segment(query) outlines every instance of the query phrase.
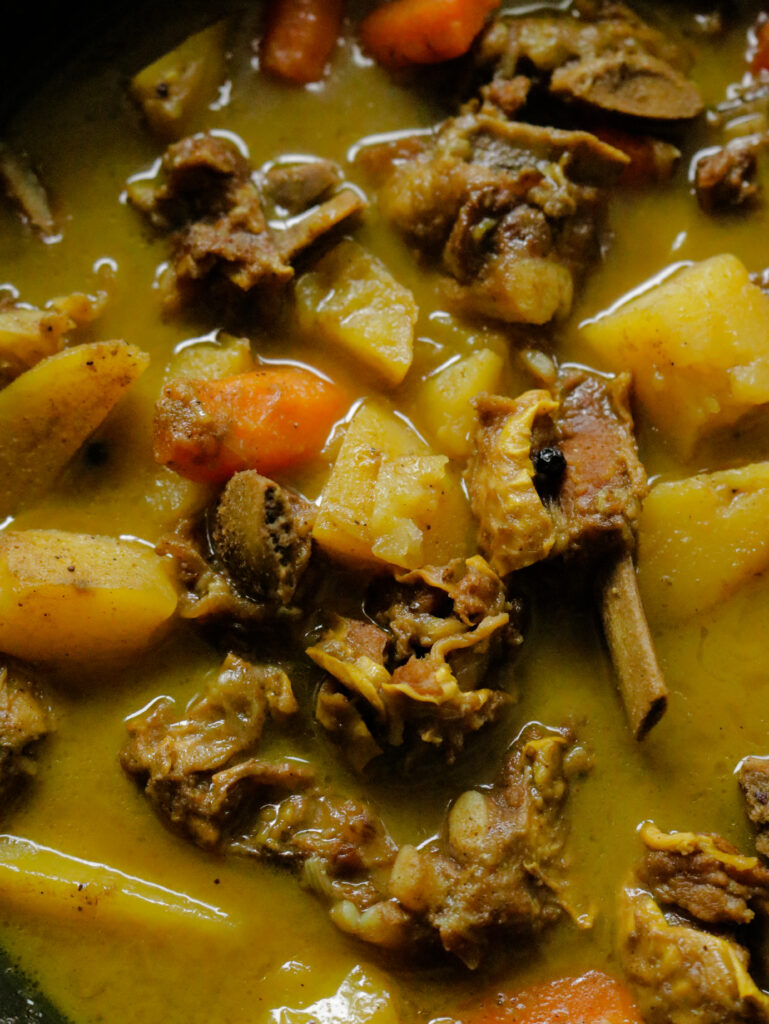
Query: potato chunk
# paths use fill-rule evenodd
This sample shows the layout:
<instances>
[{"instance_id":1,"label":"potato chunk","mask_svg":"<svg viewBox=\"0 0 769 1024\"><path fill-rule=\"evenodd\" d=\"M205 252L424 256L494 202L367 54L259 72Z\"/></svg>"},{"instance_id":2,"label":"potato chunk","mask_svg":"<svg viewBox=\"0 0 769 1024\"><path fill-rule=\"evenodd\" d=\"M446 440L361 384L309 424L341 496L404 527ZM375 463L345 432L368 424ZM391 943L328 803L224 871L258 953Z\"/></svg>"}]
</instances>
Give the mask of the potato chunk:
<instances>
[{"instance_id":1,"label":"potato chunk","mask_svg":"<svg viewBox=\"0 0 769 1024\"><path fill-rule=\"evenodd\" d=\"M750 281L746 267L733 255L719 255L690 267L611 313L582 327L582 335L614 371L631 369L637 398L650 421L659 428L681 454L688 457L700 439L717 428L728 427L754 407L769 402L769 297Z\"/></svg>"},{"instance_id":2,"label":"potato chunk","mask_svg":"<svg viewBox=\"0 0 769 1024\"><path fill-rule=\"evenodd\" d=\"M21 375L0 393L0 517L13 514L22 503L34 499L50 487L68 461L113 408L126 389L146 368L150 359L143 351L120 340L76 346L49 357Z\"/></svg>"},{"instance_id":3,"label":"potato chunk","mask_svg":"<svg viewBox=\"0 0 769 1024\"><path fill-rule=\"evenodd\" d=\"M455 459L466 459L473 450L472 435L478 422L478 413L470 402L481 393L494 393L498 391L503 365L501 356L489 349L482 349L443 368L424 382L418 391L416 401L425 428L440 450Z\"/></svg>"},{"instance_id":4,"label":"potato chunk","mask_svg":"<svg viewBox=\"0 0 769 1024\"><path fill-rule=\"evenodd\" d=\"M75 326L74 321L68 316L56 310L45 310L19 307L0 310L0 384L10 381L42 359L55 353L61 348L63 335Z\"/></svg>"},{"instance_id":5,"label":"potato chunk","mask_svg":"<svg viewBox=\"0 0 769 1024\"><path fill-rule=\"evenodd\" d=\"M221 332L215 340L206 340L187 345L175 353L169 361L165 374L165 380L187 379L191 380L202 379L206 380L221 379L250 371L254 366L249 339L240 338Z\"/></svg>"},{"instance_id":6,"label":"potato chunk","mask_svg":"<svg viewBox=\"0 0 769 1024\"><path fill-rule=\"evenodd\" d=\"M130 929L133 937L145 930L152 931L167 928L200 928L211 934L232 925L232 920L219 908L184 894L104 865L81 859L12 835L0 835L0 896L4 902L51 919L57 919L74 924L81 920L85 927L93 927L95 922Z\"/></svg>"},{"instance_id":7,"label":"potato chunk","mask_svg":"<svg viewBox=\"0 0 769 1024\"><path fill-rule=\"evenodd\" d=\"M697 475L686 480L656 484L646 498L640 522L638 557L639 580L644 606L651 621L658 625L682 620L711 607L769 568L769 462L760 462L736 469Z\"/></svg>"},{"instance_id":8,"label":"potato chunk","mask_svg":"<svg viewBox=\"0 0 769 1024\"><path fill-rule=\"evenodd\" d=\"M150 549L136 542L50 530L25 530L0 534L0 651L31 661L63 663L104 660L148 647L176 610L177 594L162 559Z\"/></svg>"},{"instance_id":9,"label":"potato chunk","mask_svg":"<svg viewBox=\"0 0 769 1024\"><path fill-rule=\"evenodd\" d=\"M213 100L225 74L225 59L224 44L227 22L221 21L187 38L177 47L140 71L131 81L130 91L141 107L151 129L159 136L166 139L178 138L189 130L203 105Z\"/></svg>"},{"instance_id":10,"label":"potato chunk","mask_svg":"<svg viewBox=\"0 0 769 1024\"><path fill-rule=\"evenodd\" d=\"M355 241L347 238L323 257L312 270L299 278L296 287L299 324L305 334L318 337L343 350L385 384L396 385L403 380L412 362L414 333L418 310L411 292L396 281L384 265Z\"/></svg>"},{"instance_id":11,"label":"potato chunk","mask_svg":"<svg viewBox=\"0 0 769 1024\"><path fill-rule=\"evenodd\" d=\"M442 564L453 558L468 555L471 526L470 510L459 477L451 468L446 456L436 456L410 427L385 408L374 403L366 403L356 413L348 429L324 491L312 537L332 555L348 562L374 564L386 562L406 568L417 568L426 564Z\"/></svg>"}]
</instances>

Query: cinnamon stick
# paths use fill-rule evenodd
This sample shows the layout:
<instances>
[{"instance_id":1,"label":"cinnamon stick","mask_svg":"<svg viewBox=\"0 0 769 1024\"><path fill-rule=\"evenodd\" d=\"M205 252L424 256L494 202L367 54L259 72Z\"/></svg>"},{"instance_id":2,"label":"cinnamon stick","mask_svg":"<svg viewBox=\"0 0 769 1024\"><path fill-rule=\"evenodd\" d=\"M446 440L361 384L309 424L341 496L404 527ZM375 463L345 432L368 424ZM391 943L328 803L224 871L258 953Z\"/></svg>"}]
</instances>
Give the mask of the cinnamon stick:
<instances>
[{"instance_id":1,"label":"cinnamon stick","mask_svg":"<svg viewBox=\"0 0 769 1024\"><path fill-rule=\"evenodd\" d=\"M600 585L600 606L604 632L611 659L617 676L620 693L634 738L641 741L665 713L668 700L668 690L659 666L639 593L635 568L631 554L624 552L609 563L603 573Z\"/></svg>"}]
</instances>

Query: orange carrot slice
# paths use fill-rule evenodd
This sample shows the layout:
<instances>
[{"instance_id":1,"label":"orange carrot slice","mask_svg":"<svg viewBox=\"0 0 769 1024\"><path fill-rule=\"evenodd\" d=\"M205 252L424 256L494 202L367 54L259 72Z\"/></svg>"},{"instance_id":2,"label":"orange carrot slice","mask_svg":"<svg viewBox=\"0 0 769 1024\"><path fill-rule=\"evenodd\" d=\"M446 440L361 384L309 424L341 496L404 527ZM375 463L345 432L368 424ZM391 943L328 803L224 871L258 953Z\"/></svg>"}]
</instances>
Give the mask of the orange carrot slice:
<instances>
[{"instance_id":1,"label":"orange carrot slice","mask_svg":"<svg viewBox=\"0 0 769 1024\"><path fill-rule=\"evenodd\" d=\"M154 428L155 459L181 475L197 481L221 483L240 470L253 468L268 476L298 466L319 454L333 425L346 411L350 400L337 386L300 367L286 366L257 370L219 380L174 380L166 385L156 406Z\"/></svg>"},{"instance_id":2,"label":"orange carrot slice","mask_svg":"<svg viewBox=\"0 0 769 1024\"><path fill-rule=\"evenodd\" d=\"M468 51L474 39L480 31L489 12L499 6L500 0L395 0L374 10L361 24L360 36L366 50L380 63L388 67L401 67L413 64L430 64L459 57Z\"/></svg>"},{"instance_id":3,"label":"orange carrot slice","mask_svg":"<svg viewBox=\"0 0 769 1024\"><path fill-rule=\"evenodd\" d=\"M262 47L262 67L277 76L299 84L305 84L321 80L335 44L340 34L343 11L343 0L273 0Z\"/></svg>"},{"instance_id":4,"label":"orange carrot slice","mask_svg":"<svg viewBox=\"0 0 769 1024\"><path fill-rule=\"evenodd\" d=\"M488 1003L476 1014L467 1018L468 1024L578 1024L643 1024L641 1016L625 986L615 979L599 971L590 971L581 976L562 978L524 990L516 995L499 997Z\"/></svg>"},{"instance_id":5,"label":"orange carrot slice","mask_svg":"<svg viewBox=\"0 0 769 1024\"><path fill-rule=\"evenodd\" d=\"M769 71L769 20L765 20L756 27L756 48L752 56L750 64L750 69L753 74L757 75L762 71Z\"/></svg>"}]
</instances>

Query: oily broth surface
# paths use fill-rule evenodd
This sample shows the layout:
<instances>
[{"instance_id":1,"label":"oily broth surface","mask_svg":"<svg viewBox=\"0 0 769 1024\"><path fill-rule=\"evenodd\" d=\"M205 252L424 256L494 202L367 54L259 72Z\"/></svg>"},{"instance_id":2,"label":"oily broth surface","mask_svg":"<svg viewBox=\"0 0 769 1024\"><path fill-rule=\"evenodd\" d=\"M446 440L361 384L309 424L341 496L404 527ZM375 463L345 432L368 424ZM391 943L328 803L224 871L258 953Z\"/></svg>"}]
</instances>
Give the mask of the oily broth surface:
<instances>
[{"instance_id":1,"label":"oily broth surface","mask_svg":"<svg viewBox=\"0 0 769 1024\"><path fill-rule=\"evenodd\" d=\"M331 994L356 963L381 972L407 1019L445 1015L490 989L593 968L615 969L612 918L615 894L638 854L636 826L647 817L666 829L708 829L746 845L748 837L732 771L742 756L768 752L769 708L764 697L769 583L759 580L711 613L655 637L673 697L667 716L641 748L631 742L591 615L535 595L526 642L513 671L520 700L504 722L470 748L458 768L373 786L371 792L396 840L422 841L436 831L448 801L469 784L490 780L506 745L527 720L573 725L596 761L589 779L575 785L569 807L573 869L581 908L598 912L591 932L566 923L547 933L535 950L501 950L499 962L472 976L458 968L390 963L335 931L322 907L286 873L254 862L216 859L167 832L120 768L116 757L125 737L124 719L160 694L172 695L182 707L216 670L219 656L181 625L159 650L127 669L58 687L60 726L43 750L38 777L2 829L173 888L227 911L235 925L217 935L179 927L151 934L85 921L75 925L0 908L0 942L76 1024L258 1023L281 1005L303 1006ZM137 214L118 200L127 177L149 167L161 151L124 96L125 76L164 50L148 33L132 54L105 68L84 63L31 100L12 125L11 140L21 140L50 187L64 227L61 242L42 246L0 206L0 281L10 281L27 301L41 304L54 295L98 286L92 267L105 259L117 265L107 312L95 328L99 338L121 337L151 353L151 366L100 434L111 456L102 468L77 459L56 490L13 524L129 535L154 542L167 526L176 493L170 481L161 487L148 449L152 405L174 346L211 331L213 323L161 318L153 280L165 246L148 235ZM251 67L246 24L231 61L232 92L226 109L207 112L199 127L231 130L246 142L255 166L286 153L312 153L341 161L359 137L433 124L445 110L355 57L351 43L336 55L331 79L320 87L297 90L266 82ZM720 223L703 217L685 188L685 166L675 191L617 194L610 215L615 234L605 266L592 274L561 344L566 358L589 362L572 327L674 262L733 250L753 270L765 265L760 217ZM377 218L374 207L360 236L414 292L421 311L415 376L475 347L501 343L480 327L450 327L441 316L435 283ZM709 103L720 99L727 83L742 74L743 29L725 43L705 45L695 72ZM675 462L658 438L641 424L642 454L651 472L681 477L710 465L735 464L747 457L733 437L688 467ZM348 368L287 338L267 338L254 323L255 351L268 358L291 357L315 366L364 395L360 382ZM314 759L331 782L355 792L357 785L306 728L291 739L291 753ZM301 701L312 685L310 670L287 663ZM199 26L192 11L189 24L166 28L168 47ZM414 412L408 383L395 399L406 416ZM749 457L769 451L764 430L756 431ZM297 482L313 495L321 483L320 469ZM526 387L525 374L509 369L509 388Z\"/></svg>"}]
</instances>

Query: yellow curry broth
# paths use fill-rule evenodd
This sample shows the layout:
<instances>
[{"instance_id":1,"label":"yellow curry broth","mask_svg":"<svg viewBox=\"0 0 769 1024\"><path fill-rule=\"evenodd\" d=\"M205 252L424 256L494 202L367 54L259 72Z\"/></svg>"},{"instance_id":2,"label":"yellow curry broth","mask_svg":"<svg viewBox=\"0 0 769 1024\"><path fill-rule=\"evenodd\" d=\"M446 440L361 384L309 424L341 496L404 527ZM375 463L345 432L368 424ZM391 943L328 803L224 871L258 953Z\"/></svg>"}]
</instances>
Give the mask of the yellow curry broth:
<instances>
[{"instance_id":1,"label":"yellow curry broth","mask_svg":"<svg viewBox=\"0 0 769 1024\"><path fill-rule=\"evenodd\" d=\"M486 971L393 962L345 938L290 874L257 863L209 856L168 832L120 768L117 755L125 736L124 719L163 693L184 705L214 673L220 657L183 625L158 649L129 667L56 686L60 725L45 747L34 784L3 825L4 830L184 892L231 915L231 926L172 925L148 931L105 919L79 921L13 906L0 908L0 942L61 1009L78 1022L255 1024L279 1006L304 1006L332 994L355 964L380 972L406 1020L449 1015L487 991L590 968L616 970L613 916L616 894L638 854L637 825L650 818L663 828L716 830L748 849L749 839L732 771L742 756L769 752L769 706L764 698L769 581L759 580L701 618L658 632L656 641L672 695L668 715L641 747L631 741L592 615L536 594L524 647L513 670L518 703L500 725L472 746L456 768L373 785L369 790L397 841L424 840L437 830L448 801L468 785L491 780L505 746L528 720L572 725L595 762L590 777L576 784L569 805L574 893L579 910L597 915L589 932L565 922L525 949L505 949ZM162 318L153 279L166 250L119 198L127 178L149 167L161 150L125 96L126 76L163 51L146 40L107 70L82 65L32 99L12 125L11 141L21 140L50 189L63 230L60 242L42 245L0 205L0 275L33 304L72 290L108 288L111 302L91 331L97 338L122 338L150 352L152 365L98 434L109 456L103 466L78 456L55 490L15 519L14 527L52 527L156 540L197 493L158 471L149 454L152 407L174 347L211 331L211 322ZM430 125L445 113L439 105L360 59L350 41L336 54L330 79L304 92L265 80L251 67L250 30L233 40L231 97L223 109L206 111L197 127L227 129L245 140L255 166L290 152L344 159L362 136ZM566 359L590 362L574 327L672 263L732 250L753 270L765 263L760 216L720 222L701 215L685 184L685 159L674 190L616 193L611 212L614 239L605 265L593 273L561 342ZM414 293L421 310L414 370L392 400L420 426L414 398L419 377L456 356L485 346L506 355L505 386L512 394L532 383L494 329L459 324L442 314L435 280L380 221L374 205L359 236ZM677 477L767 453L767 434L759 425L747 455L734 435L682 466L642 422L642 454L650 471ZM322 369L360 397L376 390L337 359L287 337L268 337L253 323L254 352L268 359L292 358ZM741 76L745 32L739 28L726 43L704 44L695 72L709 103L720 99L728 82ZM352 792L361 789L306 725L293 735L271 741L277 750L321 762L323 775ZM311 669L286 660L301 702L311 687ZM323 462L296 481L315 497L326 470ZM201 25L180 15L168 47ZM365 183L354 167L344 166L349 178Z\"/></svg>"}]
</instances>

